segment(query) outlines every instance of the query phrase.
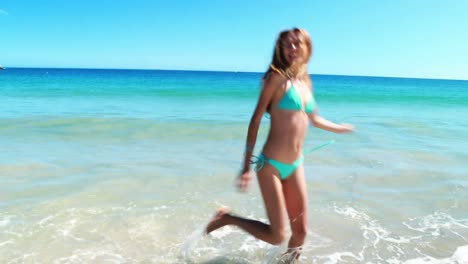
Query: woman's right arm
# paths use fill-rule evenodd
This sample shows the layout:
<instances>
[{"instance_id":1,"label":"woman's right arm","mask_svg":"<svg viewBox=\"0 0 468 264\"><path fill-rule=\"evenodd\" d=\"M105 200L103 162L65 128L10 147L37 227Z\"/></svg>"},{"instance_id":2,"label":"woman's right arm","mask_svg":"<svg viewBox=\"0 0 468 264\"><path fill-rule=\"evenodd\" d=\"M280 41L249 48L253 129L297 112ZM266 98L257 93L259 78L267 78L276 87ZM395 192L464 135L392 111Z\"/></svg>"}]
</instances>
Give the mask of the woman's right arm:
<instances>
[{"instance_id":1,"label":"woman's right arm","mask_svg":"<svg viewBox=\"0 0 468 264\"><path fill-rule=\"evenodd\" d=\"M257 137L258 132L262 117L266 111L269 104L270 104L275 93L281 85L284 80L282 76L275 72L272 72L268 78L264 82L263 88L260 95L255 109L250 121L248 129L246 142L245 155L242 169L241 174L239 178L239 182L238 186L241 191L245 190L248 186L252 177L250 163L252 156Z\"/></svg>"}]
</instances>

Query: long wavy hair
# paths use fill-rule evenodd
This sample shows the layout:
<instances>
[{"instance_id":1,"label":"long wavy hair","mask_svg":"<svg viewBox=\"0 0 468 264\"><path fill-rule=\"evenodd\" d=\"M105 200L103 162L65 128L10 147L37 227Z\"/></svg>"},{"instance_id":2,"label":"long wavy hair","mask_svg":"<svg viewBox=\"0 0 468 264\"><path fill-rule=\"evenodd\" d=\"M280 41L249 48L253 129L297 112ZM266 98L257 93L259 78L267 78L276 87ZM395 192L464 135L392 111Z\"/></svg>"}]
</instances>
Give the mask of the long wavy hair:
<instances>
[{"instance_id":1,"label":"long wavy hair","mask_svg":"<svg viewBox=\"0 0 468 264\"><path fill-rule=\"evenodd\" d=\"M291 29L280 32L275 45L272 61L268 69L265 73L262 79L265 80L268 78L272 71L275 71L289 79L294 78L303 78L307 73L307 65L310 58L312 54L312 42L310 36L306 30L297 28ZM283 51L282 43L286 38L289 34L295 34L298 39L302 42L306 44L307 52L306 59L303 63L299 64L291 64L287 61Z\"/></svg>"}]
</instances>

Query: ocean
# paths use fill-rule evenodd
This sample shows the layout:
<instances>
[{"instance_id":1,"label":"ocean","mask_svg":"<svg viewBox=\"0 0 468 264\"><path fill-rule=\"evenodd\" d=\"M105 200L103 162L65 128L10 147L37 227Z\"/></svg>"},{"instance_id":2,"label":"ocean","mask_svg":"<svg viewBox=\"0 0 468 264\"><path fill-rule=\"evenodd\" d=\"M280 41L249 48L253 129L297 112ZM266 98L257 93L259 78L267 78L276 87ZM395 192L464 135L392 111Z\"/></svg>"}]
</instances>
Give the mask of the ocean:
<instances>
[{"instance_id":1,"label":"ocean","mask_svg":"<svg viewBox=\"0 0 468 264\"><path fill-rule=\"evenodd\" d=\"M235 227L225 227L207 236L202 235L202 229L220 206L229 207L235 214L261 220L267 219L259 190L255 179L248 193L238 193L233 182L240 169L248 124L260 90L261 73L144 70L52 69L8 68L0 73L0 263L276 263L287 245L273 246L255 239ZM357 126L354 134L338 135L310 127L305 144L306 149L330 140L336 142L305 157L305 168L309 201L309 232L299 263L468 263L468 81L322 75L312 75L316 99L322 116L335 122L346 122ZM267 115L262 122L255 153L260 151L268 131L269 121Z\"/></svg>"}]
</instances>

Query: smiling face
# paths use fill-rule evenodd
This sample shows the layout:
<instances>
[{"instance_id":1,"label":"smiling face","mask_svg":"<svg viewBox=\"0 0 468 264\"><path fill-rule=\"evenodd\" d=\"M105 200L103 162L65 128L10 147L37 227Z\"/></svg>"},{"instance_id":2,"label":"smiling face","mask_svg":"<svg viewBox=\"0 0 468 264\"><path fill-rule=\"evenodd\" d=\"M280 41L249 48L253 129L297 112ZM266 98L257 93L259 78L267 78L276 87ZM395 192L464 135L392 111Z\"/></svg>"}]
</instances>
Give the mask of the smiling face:
<instances>
[{"instance_id":1,"label":"smiling face","mask_svg":"<svg viewBox=\"0 0 468 264\"><path fill-rule=\"evenodd\" d=\"M285 59L289 65L307 63L310 54L308 52L307 45L305 41L301 35L291 30L284 39L280 40L280 45Z\"/></svg>"},{"instance_id":2,"label":"smiling face","mask_svg":"<svg viewBox=\"0 0 468 264\"><path fill-rule=\"evenodd\" d=\"M281 74L290 78L296 76L306 73L307 64L312 53L312 42L306 30L295 28L280 33L275 46L272 62L270 65L269 69L280 73ZM266 74L267 76L269 71L268 70Z\"/></svg>"}]
</instances>

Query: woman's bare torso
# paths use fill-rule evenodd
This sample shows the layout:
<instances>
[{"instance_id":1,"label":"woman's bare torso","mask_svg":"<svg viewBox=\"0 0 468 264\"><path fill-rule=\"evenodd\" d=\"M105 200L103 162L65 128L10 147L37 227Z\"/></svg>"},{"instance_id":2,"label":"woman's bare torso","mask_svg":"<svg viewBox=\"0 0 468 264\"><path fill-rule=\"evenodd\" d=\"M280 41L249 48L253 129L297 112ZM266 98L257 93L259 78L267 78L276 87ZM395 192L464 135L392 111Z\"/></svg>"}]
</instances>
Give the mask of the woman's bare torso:
<instances>
[{"instance_id":1,"label":"woman's bare torso","mask_svg":"<svg viewBox=\"0 0 468 264\"><path fill-rule=\"evenodd\" d=\"M304 81L296 81L292 82L288 80L286 81L278 88L279 90L272 99L269 110L271 127L265 144L262 152L268 157L285 163L291 163L297 160L303 153L303 145L309 124L308 115L302 110L296 111L290 110L278 109L278 104L288 89L291 89L291 85L292 83L301 96L303 104L311 100L311 90Z\"/></svg>"}]
</instances>

